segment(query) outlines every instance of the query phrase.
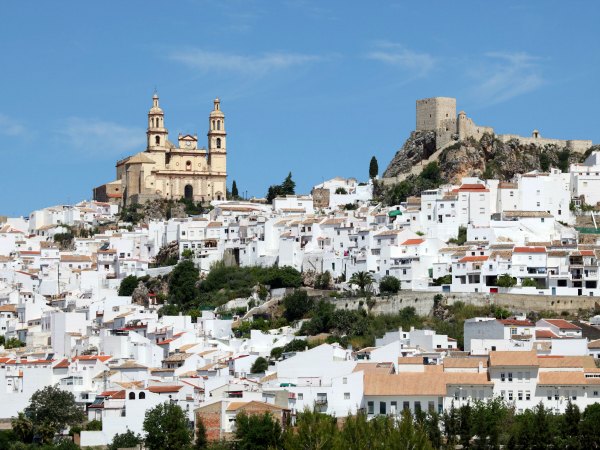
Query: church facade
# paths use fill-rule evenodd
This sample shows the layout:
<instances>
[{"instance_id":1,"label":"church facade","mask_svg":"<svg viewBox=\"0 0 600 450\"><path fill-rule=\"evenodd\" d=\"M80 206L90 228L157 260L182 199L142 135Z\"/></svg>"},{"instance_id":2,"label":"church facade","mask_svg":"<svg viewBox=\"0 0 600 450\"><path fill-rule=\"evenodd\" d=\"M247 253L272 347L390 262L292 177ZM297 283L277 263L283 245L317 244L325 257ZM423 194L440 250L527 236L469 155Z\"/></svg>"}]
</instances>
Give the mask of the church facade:
<instances>
[{"instance_id":1,"label":"church facade","mask_svg":"<svg viewBox=\"0 0 600 450\"><path fill-rule=\"evenodd\" d=\"M219 99L215 99L213 109L209 115L208 148L198 146L197 135L179 134L176 144L170 141L163 111L160 106L158 94L154 94L151 107L148 113L147 142L146 150L123 159L116 163L116 180L93 189L94 200L106 202L119 202L124 206L160 198L178 200L183 197L197 202L207 202L213 200L224 200L226 195L226 144L225 117L221 109Z\"/></svg>"}]
</instances>

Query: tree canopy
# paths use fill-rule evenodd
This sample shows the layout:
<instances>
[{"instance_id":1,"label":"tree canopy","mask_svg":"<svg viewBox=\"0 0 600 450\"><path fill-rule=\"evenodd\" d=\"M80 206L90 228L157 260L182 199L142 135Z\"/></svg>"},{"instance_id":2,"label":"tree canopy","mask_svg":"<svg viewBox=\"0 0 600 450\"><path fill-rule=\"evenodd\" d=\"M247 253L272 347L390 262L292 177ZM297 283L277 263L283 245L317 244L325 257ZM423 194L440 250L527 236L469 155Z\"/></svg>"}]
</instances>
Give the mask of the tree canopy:
<instances>
[{"instance_id":1,"label":"tree canopy","mask_svg":"<svg viewBox=\"0 0 600 450\"><path fill-rule=\"evenodd\" d=\"M158 405L146 412L145 418L143 424L143 428L145 432L145 447L151 450L176 450L188 448L192 440L192 436L188 425L188 421L184 411L177 405L167 402Z\"/></svg>"},{"instance_id":2,"label":"tree canopy","mask_svg":"<svg viewBox=\"0 0 600 450\"><path fill-rule=\"evenodd\" d=\"M372 179L377 177L379 170L378 166L378 162L375 156L373 156L370 161L369 168L369 178Z\"/></svg>"},{"instance_id":3,"label":"tree canopy","mask_svg":"<svg viewBox=\"0 0 600 450\"><path fill-rule=\"evenodd\" d=\"M118 294L120 296L131 296L138 285L138 278L134 275L130 275L122 279L119 287Z\"/></svg>"}]
</instances>

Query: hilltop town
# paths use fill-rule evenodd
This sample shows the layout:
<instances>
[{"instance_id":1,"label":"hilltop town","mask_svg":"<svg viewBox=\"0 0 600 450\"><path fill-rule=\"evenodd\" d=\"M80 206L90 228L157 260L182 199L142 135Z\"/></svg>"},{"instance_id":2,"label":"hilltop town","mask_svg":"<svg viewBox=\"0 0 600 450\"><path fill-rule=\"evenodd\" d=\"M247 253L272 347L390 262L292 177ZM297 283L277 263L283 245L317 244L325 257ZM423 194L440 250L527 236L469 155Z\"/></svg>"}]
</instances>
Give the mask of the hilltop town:
<instances>
[{"instance_id":1,"label":"hilltop town","mask_svg":"<svg viewBox=\"0 0 600 450\"><path fill-rule=\"evenodd\" d=\"M162 405L178 405L189 431L202 427L209 442L241 440L241 418L267 414L282 430L297 424L308 411L330 415L343 423L351 417L399 417L408 412L435 420L498 401L517 418L540 405L556 416L600 405L600 235L596 212L600 204L600 152L590 141L545 139L536 130L531 137L495 135L492 127L480 127L462 112L456 115L456 99L434 98L417 101L411 165L402 150L381 179L376 168L363 180L338 176L315 185L309 194L297 194L290 175L281 186L272 186L273 199L245 199L227 188L225 115L217 98L208 117L208 148L199 147L197 134L179 134L177 144L171 143L156 93L149 111L146 149L116 163L116 179L93 190L93 200L35 210L26 217L2 217L0 230L0 420L15 426L37 392L51 386L70 393L83 416L78 425L58 426L50 434L71 435L80 447L106 447L122 434L148 434L147 413ZM449 152L505 144L535 158L535 169L507 174L502 167L471 166L450 177L443 167L453 159ZM445 440L466 438L445 428ZM422 434L433 442L437 425ZM484 432L473 431L467 442Z\"/></svg>"}]
</instances>

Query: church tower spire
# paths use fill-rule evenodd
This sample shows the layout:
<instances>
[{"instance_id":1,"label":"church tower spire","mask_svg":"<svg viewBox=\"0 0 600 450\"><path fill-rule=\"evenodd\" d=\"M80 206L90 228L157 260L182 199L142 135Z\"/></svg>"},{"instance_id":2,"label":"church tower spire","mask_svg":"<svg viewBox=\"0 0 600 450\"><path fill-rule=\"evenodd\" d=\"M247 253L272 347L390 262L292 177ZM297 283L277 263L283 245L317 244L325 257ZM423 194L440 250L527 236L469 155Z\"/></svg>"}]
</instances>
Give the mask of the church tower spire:
<instances>
[{"instance_id":1,"label":"church tower spire","mask_svg":"<svg viewBox=\"0 0 600 450\"><path fill-rule=\"evenodd\" d=\"M159 104L159 98L156 90L152 98L152 106L148 113L147 144L147 150L166 150L168 135L168 131L164 126L164 113Z\"/></svg>"},{"instance_id":2,"label":"church tower spire","mask_svg":"<svg viewBox=\"0 0 600 450\"><path fill-rule=\"evenodd\" d=\"M226 173L226 138L227 134L225 130L225 116L221 110L219 97L214 100L214 107L209 116L208 149L209 147L209 162L211 170L218 172Z\"/></svg>"}]
</instances>

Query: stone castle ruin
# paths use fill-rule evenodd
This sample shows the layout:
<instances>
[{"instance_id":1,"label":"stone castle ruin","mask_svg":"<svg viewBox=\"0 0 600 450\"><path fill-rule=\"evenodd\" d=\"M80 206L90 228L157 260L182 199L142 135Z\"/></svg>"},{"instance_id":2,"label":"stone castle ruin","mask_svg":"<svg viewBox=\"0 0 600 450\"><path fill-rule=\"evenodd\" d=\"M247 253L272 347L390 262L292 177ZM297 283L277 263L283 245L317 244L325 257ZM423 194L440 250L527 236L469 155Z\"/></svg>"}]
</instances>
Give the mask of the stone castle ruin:
<instances>
[{"instance_id":1,"label":"stone castle ruin","mask_svg":"<svg viewBox=\"0 0 600 450\"><path fill-rule=\"evenodd\" d=\"M566 147L575 152L584 153L592 144L592 140L566 140L543 138L538 130L534 130L531 137L526 137L510 134L495 135L492 127L478 125L462 111L456 114L456 99L448 97L434 97L416 101L416 131L434 131L436 135L436 150L441 149L457 141L461 141L471 137L478 141L485 133L494 134L500 141L505 143L513 139L517 140L524 144L532 144L538 146L552 144L561 147Z\"/></svg>"}]
</instances>

